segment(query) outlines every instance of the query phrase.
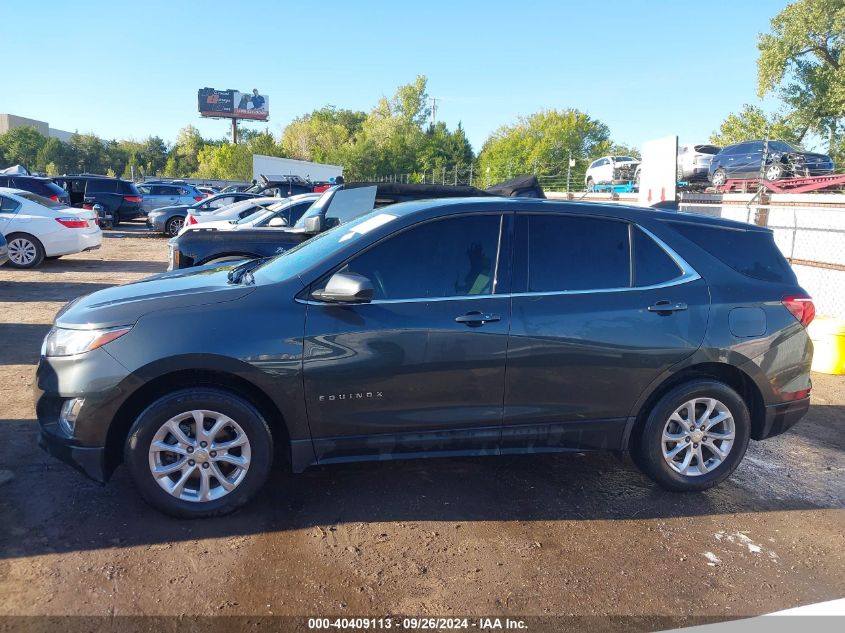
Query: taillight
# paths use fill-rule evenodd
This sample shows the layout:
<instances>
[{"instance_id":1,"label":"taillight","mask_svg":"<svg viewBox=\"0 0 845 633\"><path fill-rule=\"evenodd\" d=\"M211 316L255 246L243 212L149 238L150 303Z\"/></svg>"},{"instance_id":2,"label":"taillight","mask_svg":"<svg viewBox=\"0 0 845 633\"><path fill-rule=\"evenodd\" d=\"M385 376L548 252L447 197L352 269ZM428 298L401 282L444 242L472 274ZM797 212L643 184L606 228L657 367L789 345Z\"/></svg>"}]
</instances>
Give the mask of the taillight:
<instances>
[{"instance_id":1,"label":"taillight","mask_svg":"<svg viewBox=\"0 0 845 633\"><path fill-rule=\"evenodd\" d=\"M195 216L189 214L186 219L185 224L186 225L190 225L197 224L197 220L196 220Z\"/></svg>"},{"instance_id":2,"label":"taillight","mask_svg":"<svg viewBox=\"0 0 845 633\"><path fill-rule=\"evenodd\" d=\"M782 299L782 303L805 328L811 323L815 316L815 309L814 304L811 298L806 296L787 296Z\"/></svg>"},{"instance_id":3,"label":"taillight","mask_svg":"<svg viewBox=\"0 0 845 633\"><path fill-rule=\"evenodd\" d=\"M86 228L88 225L88 221L86 220L74 217L60 217L55 220L67 228Z\"/></svg>"},{"instance_id":4,"label":"taillight","mask_svg":"<svg viewBox=\"0 0 845 633\"><path fill-rule=\"evenodd\" d=\"M49 195L49 199L56 202L59 202L60 200L58 196L59 195L54 194L50 196Z\"/></svg>"},{"instance_id":5,"label":"taillight","mask_svg":"<svg viewBox=\"0 0 845 633\"><path fill-rule=\"evenodd\" d=\"M142 196L128 195L123 197L124 201L134 203L141 203L142 201Z\"/></svg>"},{"instance_id":6,"label":"taillight","mask_svg":"<svg viewBox=\"0 0 845 633\"><path fill-rule=\"evenodd\" d=\"M200 196L195 196L192 198L196 201L202 201L205 197L206 196L198 195Z\"/></svg>"}]
</instances>

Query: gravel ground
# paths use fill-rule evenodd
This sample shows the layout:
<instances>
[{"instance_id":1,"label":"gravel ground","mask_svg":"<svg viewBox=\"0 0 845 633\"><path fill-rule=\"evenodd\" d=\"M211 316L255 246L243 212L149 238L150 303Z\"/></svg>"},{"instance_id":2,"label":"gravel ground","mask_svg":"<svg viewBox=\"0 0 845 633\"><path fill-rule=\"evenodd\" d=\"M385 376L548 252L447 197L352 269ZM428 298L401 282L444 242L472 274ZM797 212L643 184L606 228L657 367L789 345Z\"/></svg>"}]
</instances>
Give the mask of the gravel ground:
<instances>
[{"instance_id":1,"label":"gravel ground","mask_svg":"<svg viewBox=\"0 0 845 633\"><path fill-rule=\"evenodd\" d=\"M140 501L122 467L103 488L38 450L31 387L40 344L56 311L75 296L165 270L166 241L144 233L139 226L109 233L100 251L49 261L31 273L0 267L0 550L0 615L385 615L700 615L729 617L758 614L845 596L845 379L814 374L813 408L791 433L752 446L733 478L715 490L693 495L670 494L655 487L628 462L609 455L583 455L457 459L318 467L296 477L277 472L257 500L233 516L213 520L177 521L158 514Z\"/></svg>"}]
</instances>

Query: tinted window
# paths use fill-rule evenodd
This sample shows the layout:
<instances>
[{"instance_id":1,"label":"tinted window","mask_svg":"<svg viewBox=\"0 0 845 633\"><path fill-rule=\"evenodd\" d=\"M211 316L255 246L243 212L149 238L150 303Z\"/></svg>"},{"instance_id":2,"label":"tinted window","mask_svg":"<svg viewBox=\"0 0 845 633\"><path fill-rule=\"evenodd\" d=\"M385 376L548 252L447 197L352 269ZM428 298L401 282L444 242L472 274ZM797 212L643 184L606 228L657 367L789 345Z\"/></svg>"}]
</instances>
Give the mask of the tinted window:
<instances>
[{"instance_id":1,"label":"tinted window","mask_svg":"<svg viewBox=\"0 0 845 633\"><path fill-rule=\"evenodd\" d=\"M0 187L9 187L10 183L10 181L9 177L0 176Z\"/></svg>"},{"instance_id":2,"label":"tinted window","mask_svg":"<svg viewBox=\"0 0 845 633\"><path fill-rule=\"evenodd\" d=\"M210 203L210 208L220 208L227 205L231 204L235 201L233 196L223 196L216 199Z\"/></svg>"},{"instance_id":3,"label":"tinted window","mask_svg":"<svg viewBox=\"0 0 845 633\"><path fill-rule=\"evenodd\" d=\"M520 219L524 236L520 242L527 248L522 256L527 263L526 270L518 273L524 274L523 281L528 292L542 292L604 289L626 287L630 286L630 268L628 224L624 222L592 218L554 215L527 215Z\"/></svg>"},{"instance_id":4,"label":"tinted window","mask_svg":"<svg viewBox=\"0 0 845 633\"><path fill-rule=\"evenodd\" d=\"M768 145L769 146L769 150L787 152L800 152L801 150L796 148L785 142L781 141L770 141Z\"/></svg>"},{"instance_id":5,"label":"tinted window","mask_svg":"<svg viewBox=\"0 0 845 633\"><path fill-rule=\"evenodd\" d=\"M314 201L310 199L309 201L297 204L292 206L289 211L289 217L288 221L289 225L295 224L310 207Z\"/></svg>"},{"instance_id":6,"label":"tinted window","mask_svg":"<svg viewBox=\"0 0 845 633\"><path fill-rule=\"evenodd\" d=\"M24 192L17 195L21 198L31 201L51 209L61 209L66 208L66 205L62 203L54 201L50 199L31 192Z\"/></svg>"},{"instance_id":7,"label":"tinted window","mask_svg":"<svg viewBox=\"0 0 845 633\"><path fill-rule=\"evenodd\" d=\"M120 187L119 187L118 191L122 191L123 194L128 195L132 195L136 196L139 195L139 192L135 184L136 183L121 180L116 182L118 182Z\"/></svg>"},{"instance_id":8,"label":"tinted window","mask_svg":"<svg viewBox=\"0 0 845 633\"><path fill-rule=\"evenodd\" d=\"M634 286L648 286L667 282L681 275L682 271L674 261L653 239L637 227L633 232Z\"/></svg>"},{"instance_id":9,"label":"tinted window","mask_svg":"<svg viewBox=\"0 0 845 633\"><path fill-rule=\"evenodd\" d=\"M746 276L765 281L796 283L796 278L788 263L775 244L773 233L766 231L752 231L738 230L693 224L672 223L676 231L733 269Z\"/></svg>"},{"instance_id":10,"label":"tinted window","mask_svg":"<svg viewBox=\"0 0 845 633\"><path fill-rule=\"evenodd\" d=\"M145 186L141 185L143 186L138 186L138 189L141 194L146 196L147 195L151 195L152 189L150 186Z\"/></svg>"},{"instance_id":11,"label":"tinted window","mask_svg":"<svg viewBox=\"0 0 845 633\"><path fill-rule=\"evenodd\" d=\"M118 189L117 188L118 183L116 180L96 179L90 179L85 192L89 194L98 193L117 193Z\"/></svg>"},{"instance_id":12,"label":"tinted window","mask_svg":"<svg viewBox=\"0 0 845 633\"><path fill-rule=\"evenodd\" d=\"M426 223L389 238L352 260L348 265L348 270L368 277L373 282L375 299L398 299L484 295L492 294L500 227L500 215L477 215L444 219Z\"/></svg>"},{"instance_id":13,"label":"tinted window","mask_svg":"<svg viewBox=\"0 0 845 633\"><path fill-rule=\"evenodd\" d=\"M19 203L12 199L4 196L0 196L0 212L8 213L9 212L13 212L19 207Z\"/></svg>"}]
</instances>

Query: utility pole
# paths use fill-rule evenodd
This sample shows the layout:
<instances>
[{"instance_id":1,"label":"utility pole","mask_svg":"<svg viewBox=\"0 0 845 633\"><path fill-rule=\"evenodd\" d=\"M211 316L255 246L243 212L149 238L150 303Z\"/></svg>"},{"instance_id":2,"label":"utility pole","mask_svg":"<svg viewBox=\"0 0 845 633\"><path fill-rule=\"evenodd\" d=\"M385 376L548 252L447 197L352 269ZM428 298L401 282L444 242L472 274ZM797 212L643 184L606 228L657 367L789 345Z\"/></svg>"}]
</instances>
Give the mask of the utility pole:
<instances>
[{"instance_id":1,"label":"utility pole","mask_svg":"<svg viewBox=\"0 0 845 633\"><path fill-rule=\"evenodd\" d=\"M469 179L469 186L472 186L473 174L473 168L474 166L471 162L470 166Z\"/></svg>"},{"instance_id":2,"label":"utility pole","mask_svg":"<svg viewBox=\"0 0 845 633\"><path fill-rule=\"evenodd\" d=\"M570 151L567 169L567 193L571 192L570 191L571 175L571 168L574 162Z\"/></svg>"},{"instance_id":3,"label":"utility pole","mask_svg":"<svg viewBox=\"0 0 845 633\"><path fill-rule=\"evenodd\" d=\"M430 97L431 104L431 124L432 128L435 126L436 122L437 102L437 98L433 97Z\"/></svg>"},{"instance_id":4,"label":"utility pole","mask_svg":"<svg viewBox=\"0 0 845 633\"><path fill-rule=\"evenodd\" d=\"M232 117L231 122L231 132L232 144L238 144L238 134L237 119Z\"/></svg>"},{"instance_id":5,"label":"utility pole","mask_svg":"<svg viewBox=\"0 0 845 633\"><path fill-rule=\"evenodd\" d=\"M458 182L458 166L456 162L454 170L454 185L457 186Z\"/></svg>"}]
</instances>

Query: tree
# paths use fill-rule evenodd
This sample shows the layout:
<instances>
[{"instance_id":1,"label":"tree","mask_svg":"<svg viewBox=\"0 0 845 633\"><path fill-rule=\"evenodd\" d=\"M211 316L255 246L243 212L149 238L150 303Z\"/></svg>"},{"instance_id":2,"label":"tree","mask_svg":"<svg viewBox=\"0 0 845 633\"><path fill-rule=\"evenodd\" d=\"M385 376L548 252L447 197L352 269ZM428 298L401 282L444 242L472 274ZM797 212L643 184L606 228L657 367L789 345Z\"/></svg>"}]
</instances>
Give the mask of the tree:
<instances>
[{"instance_id":1,"label":"tree","mask_svg":"<svg viewBox=\"0 0 845 633\"><path fill-rule=\"evenodd\" d=\"M32 127L25 126L23 127L13 128L0 136L0 158L4 165L20 164L27 168L32 170L36 169L38 153L47 141L46 137Z\"/></svg>"},{"instance_id":2,"label":"tree","mask_svg":"<svg viewBox=\"0 0 845 633\"><path fill-rule=\"evenodd\" d=\"M577 159L587 159L606 153L611 146L609 128L603 123L576 109L544 110L527 117L521 117L516 124L501 127L486 140L479 155L479 170L485 183L489 184L520 174L550 175L564 173L570 156Z\"/></svg>"},{"instance_id":3,"label":"tree","mask_svg":"<svg viewBox=\"0 0 845 633\"><path fill-rule=\"evenodd\" d=\"M845 0L799 0L789 5L771 20L772 33L761 34L758 41L758 91L760 98L777 91L790 111L790 117L797 130L799 142L809 131L826 139L832 153L842 135L845 111L845 62L842 57L845 46Z\"/></svg>"},{"instance_id":4,"label":"tree","mask_svg":"<svg viewBox=\"0 0 845 633\"><path fill-rule=\"evenodd\" d=\"M47 139L39 151L36 158L35 167L38 171L43 171L51 175L59 175L73 171L74 157L68 145L60 140L52 137Z\"/></svg>"},{"instance_id":5,"label":"tree","mask_svg":"<svg viewBox=\"0 0 845 633\"><path fill-rule=\"evenodd\" d=\"M722 147L748 140L769 138L795 143L800 143L802 135L799 129L784 116L775 114L769 116L760 108L746 103L740 113L730 114L721 124L719 130L710 136L710 142Z\"/></svg>"}]
</instances>

